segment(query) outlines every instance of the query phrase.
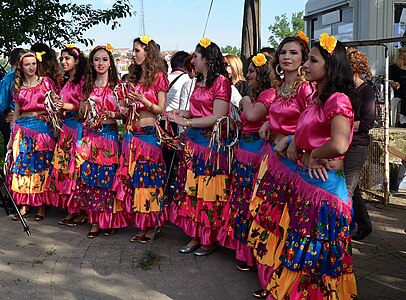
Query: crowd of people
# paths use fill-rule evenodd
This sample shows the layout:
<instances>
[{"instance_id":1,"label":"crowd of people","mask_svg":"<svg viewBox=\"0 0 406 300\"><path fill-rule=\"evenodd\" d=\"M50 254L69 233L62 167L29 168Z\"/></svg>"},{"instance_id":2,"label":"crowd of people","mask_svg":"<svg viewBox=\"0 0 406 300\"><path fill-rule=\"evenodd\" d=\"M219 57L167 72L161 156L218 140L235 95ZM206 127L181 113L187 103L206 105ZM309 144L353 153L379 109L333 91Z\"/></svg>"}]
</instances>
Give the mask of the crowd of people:
<instances>
[{"instance_id":1,"label":"crowd of people","mask_svg":"<svg viewBox=\"0 0 406 300\"><path fill-rule=\"evenodd\" d=\"M276 50L267 49L250 57L246 75L240 58L234 55L223 55L217 44L207 38L202 38L191 55L181 50L173 56L169 76L158 45L150 36L137 37L133 42L133 65L126 79L120 81L109 44L93 48L88 58L74 44L68 44L59 54L59 66L56 53L44 45L38 44L30 50L16 49L10 53L11 73L0 83L9 89L1 95L8 99L5 105L15 112L2 120L5 129L11 121L11 135L4 134L7 150L11 151L7 182L23 218L28 218L35 207L35 221L44 221L48 207L59 207L67 212L58 224L72 226L90 223L88 238L96 238L99 234L112 235L120 228L132 226L139 230L129 237L130 242L147 243L159 237L168 221L178 226L192 239L178 249L181 254L209 255L220 245L234 250L240 271L257 271L260 289L252 293L256 298L279 299L356 299L357 293L352 257L350 232L356 222L358 226L354 239L362 239L372 232L372 226L357 185L359 174L366 157L369 142L368 133L374 122L374 95L365 79L371 76L367 56L356 48L347 49L333 36L323 33L311 48L305 34L300 30L296 36L286 37ZM231 147L225 146L221 133L236 132L236 126L240 132L238 142ZM163 134L178 148L165 149ZM122 135L118 124L122 120Z\"/></svg>"}]
</instances>

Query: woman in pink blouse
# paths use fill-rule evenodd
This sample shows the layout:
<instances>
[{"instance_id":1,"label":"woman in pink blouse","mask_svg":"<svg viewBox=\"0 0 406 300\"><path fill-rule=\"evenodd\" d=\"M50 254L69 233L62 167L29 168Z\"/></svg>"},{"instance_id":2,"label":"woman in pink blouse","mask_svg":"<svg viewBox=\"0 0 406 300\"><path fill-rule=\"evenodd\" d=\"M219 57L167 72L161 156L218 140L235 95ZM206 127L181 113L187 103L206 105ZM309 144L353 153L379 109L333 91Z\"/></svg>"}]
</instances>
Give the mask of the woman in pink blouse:
<instances>
[{"instance_id":1,"label":"woman in pink blouse","mask_svg":"<svg viewBox=\"0 0 406 300\"><path fill-rule=\"evenodd\" d=\"M258 163L258 154L263 146L264 140L260 137L258 132L261 127L268 118L268 110L272 102L275 98L275 90L271 89L271 85L272 59L260 53L253 57L248 68L247 76L249 88L253 91L254 100L247 96L243 97L240 102L242 129L242 133L240 137L238 147L235 153L235 160L232 167L231 194L228 202L223 211L224 220L224 224L219 231L218 239L221 245L236 250L236 258L245 262L237 267L241 270L246 270L257 264L252 254L251 249L246 244L251 221L249 210L249 205L251 198L253 181L256 171Z\"/></svg>"},{"instance_id":2,"label":"woman in pink blouse","mask_svg":"<svg viewBox=\"0 0 406 300\"><path fill-rule=\"evenodd\" d=\"M196 47L192 61L198 74L195 88L190 98L190 110L175 110L168 114L169 120L187 128L187 136L183 150L180 154L178 176L175 191L174 201L171 211L171 221L183 229L192 239L187 245L180 248L180 253L192 253L199 256L210 254L215 248L218 231L221 225L223 207L229 198L229 174L227 174L227 161L225 153L215 151L216 145L210 148L209 144L212 133L212 127L218 118L229 115L230 108L231 86L224 64L224 59L218 46L207 38L203 38Z\"/></svg>"},{"instance_id":3,"label":"woman in pink blouse","mask_svg":"<svg viewBox=\"0 0 406 300\"><path fill-rule=\"evenodd\" d=\"M38 207L35 220L40 221L45 219L45 206L51 204L53 199L56 195L45 185L48 179L55 146L55 141L53 135L53 129L46 112L44 104L46 92L51 90L55 92L57 90L55 84L50 78L41 76L39 70L39 62L41 59L41 54L27 51L20 57L16 72L16 77L14 89L14 93L15 109L12 124L12 136L8 144L8 149L12 149L13 159L10 190L17 204L22 206L20 212L23 217L28 217L30 214L30 206ZM12 220L18 220L18 215L14 215Z\"/></svg>"},{"instance_id":4,"label":"woman in pink blouse","mask_svg":"<svg viewBox=\"0 0 406 300\"><path fill-rule=\"evenodd\" d=\"M85 212L81 211L77 205L72 199L73 193L77 179L79 175L79 170L76 166L76 160L78 149L78 144L82 135L82 122L78 115L79 104L84 99L83 90L85 73L87 72L87 60L79 49L73 45L69 44L61 51L60 62L65 74L65 79L62 83L62 88L59 94L59 99L64 117L62 128L59 139L55 149L52 174L50 178L50 187L60 195L53 200L53 205L67 210L69 214L58 223L62 225L76 226L85 222Z\"/></svg>"},{"instance_id":5,"label":"woman in pink blouse","mask_svg":"<svg viewBox=\"0 0 406 300\"><path fill-rule=\"evenodd\" d=\"M88 222L91 223L91 228L87 235L89 239L98 236L100 229L105 229L105 235L112 233L117 228L129 226L128 217L123 211L120 205L115 200L115 193L111 188L114 176L118 165L119 147L118 128L116 120L123 117L115 100L113 91L118 81L118 77L110 45L105 46L97 46L89 53L89 69L85 77L84 94L85 100L81 102L79 114L85 118L83 133L76 160L80 173L77 180L73 197L73 201L88 213Z\"/></svg>"},{"instance_id":6,"label":"woman in pink blouse","mask_svg":"<svg viewBox=\"0 0 406 300\"><path fill-rule=\"evenodd\" d=\"M278 47L275 58L273 62L272 85L275 97L269 108L269 121L264 124L260 131L260 135L270 142L265 145L262 152L262 160L254 182L256 183L250 206L250 210L253 220L249 229L248 244L252 247L257 263L259 281L262 289L254 292L254 296L260 298L267 294L266 289L274 262L274 253L270 251L263 251L279 241L283 243L283 234L279 226L286 198L284 185L276 186L272 184L274 175L285 169L294 169L295 165L286 158L286 152L289 136L294 135L297 121L301 113L311 101L312 89L309 83L305 81L302 64L306 61L308 53L307 38L302 32L299 35L285 38Z\"/></svg>"},{"instance_id":7,"label":"woman in pink blouse","mask_svg":"<svg viewBox=\"0 0 406 300\"><path fill-rule=\"evenodd\" d=\"M119 89L126 92L120 96L122 101L130 108L127 114L126 132L123 139L119 168L113 182L113 189L117 194L117 198L124 210L130 214L135 227L142 229L129 240L132 242L148 243L152 238L155 223L159 215L159 226L163 226L170 216L165 202L163 189L166 176L166 170L161 148L158 144L158 140L155 129L156 115L163 113L166 107L166 95L169 85L165 70L158 46L149 36L142 36L135 39L133 43L133 61L135 65L135 71L130 77L130 84Z\"/></svg>"}]
</instances>

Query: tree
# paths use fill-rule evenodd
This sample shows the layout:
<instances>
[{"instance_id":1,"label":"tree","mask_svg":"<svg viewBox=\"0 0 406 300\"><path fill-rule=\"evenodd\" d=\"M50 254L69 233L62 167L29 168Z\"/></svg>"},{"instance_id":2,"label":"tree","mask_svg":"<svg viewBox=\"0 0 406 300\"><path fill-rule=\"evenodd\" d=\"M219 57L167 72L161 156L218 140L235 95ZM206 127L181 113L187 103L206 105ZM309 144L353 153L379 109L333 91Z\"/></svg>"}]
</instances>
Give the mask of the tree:
<instances>
[{"instance_id":1,"label":"tree","mask_svg":"<svg viewBox=\"0 0 406 300\"><path fill-rule=\"evenodd\" d=\"M275 17L275 21L273 25L271 24L268 28L271 33L270 37L268 38L268 42L276 49L281 41L286 37L289 36L297 35L297 31L300 30L304 31L304 26L303 11L295 13L293 12L290 23L287 17L286 13Z\"/></svg>"},{"instance_id":2,"label":"tree","mask_svg":"<svg viewBox=\"0 0 406 300\"><path fill-rule=\"evenodd\" d=\"M229 45L225 45L227 46L221 47L221 52L224 53L230 54L234 54L238 56L240 56L241 52L241 50L234 46Z\"/></svg>"},{"instance_id":3,"label":"tree","mask_svg":"<svg viewBox=\"0 0 406 300\"><path fill-rule=\"evenodd\" d=\"M84 37L84 32L96 25L101 24L111 25L112 30L120 26L119 19L129 17L135 14L129 0L116 0L110 9L94 9L91 4L83 5L78 5L74 3L60 3L60 0L4 0L0 8L0 20L2 20L2 25L0 28L0 54L8 52L17 45L39 42L47 43L51 47L57 47L61 48L67 43L79 42L88 46L93 44L94 40Z\"/></svg>"}]
</instances>

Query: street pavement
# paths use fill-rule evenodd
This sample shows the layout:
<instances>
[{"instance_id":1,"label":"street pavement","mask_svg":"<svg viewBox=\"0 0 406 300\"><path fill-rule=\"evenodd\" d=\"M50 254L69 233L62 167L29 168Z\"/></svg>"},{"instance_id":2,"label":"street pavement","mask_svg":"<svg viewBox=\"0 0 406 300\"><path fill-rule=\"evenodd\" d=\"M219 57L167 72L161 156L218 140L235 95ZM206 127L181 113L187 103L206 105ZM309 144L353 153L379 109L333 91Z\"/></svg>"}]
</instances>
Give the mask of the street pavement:
<instances>
[{"instance_id":1,"label":"street pavement","mask_svg":"<svg viewBox=\"0 0 406 300\"><path fill-rule=\"evenodd\" d=\"M130 243L129 239L137 232L134 228L123 229L108 237L101 235L92 240L86 237L90 225L81 225L74 228L58 225L58 222L65 214L57 208L48 208L46 221L35 222L32 215L27 221L32 234L29 238L23 231L20 222L10 220L0 207L0 299L73 299L134 300L187 299L254 299L250 293L259 288L255 272L241 272L236 269L237 262L232 251L220 247L209 257L197 257L192 254L185 255L178 252L179 246L186 244L189 239L180 229L172 225L167 225L161 237L153 242L151 249L159 256L159 260L148 271L139 267L148 246L138 243ZM354 265L360 299L405 299L406 291L406 206L391 204L385 207L376 203L367 204L373 223L374 232L363 241L353 243Z\"/></svg>"}]
</instances>

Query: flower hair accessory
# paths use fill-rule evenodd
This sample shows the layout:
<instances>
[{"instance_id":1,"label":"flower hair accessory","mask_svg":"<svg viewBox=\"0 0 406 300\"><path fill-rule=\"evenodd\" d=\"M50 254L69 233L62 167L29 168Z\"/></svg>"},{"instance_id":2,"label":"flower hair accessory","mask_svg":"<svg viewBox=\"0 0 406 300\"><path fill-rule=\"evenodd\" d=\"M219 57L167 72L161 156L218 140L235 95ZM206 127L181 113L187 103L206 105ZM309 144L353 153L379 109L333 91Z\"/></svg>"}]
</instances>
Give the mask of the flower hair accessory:
<instances>
[{"instance_id":1,"label":"flower hair accessory","mask_svg":"<svg viewBox=\"0 0 406 300\"><path fill-rule=\"evenodd\" d=\"M104 46L105 45L101 45L94 47L93 51L95 49L105 49L106 51L110 51L114 50L114 46L113 48L112 45L109 43L108 43Z\"/></svg>"},{"instance_id":2,"label":"flower hair accessory","mask_svg":"<svg viewBox=\"0 0 406 300\"><path fill-rule=\"evenodd\" d=\"M336 47L337 41L336 37L332 36L330 36L326 33L322 33L319 38L320 46L326 50L330 55L331 56L333 55L335 47Z\"/></svg>"},{"instance_id":3,"label":"flower hair accessory","mask_svg":"<svg viewBox=\"0 0 406 300\"><path fill-rule=\"evenodd\" d=\"M258 53L257 55L252 58L252 62L253 62L255 66L259 67L265 65L267 61L266 56L262 53Z\"/></svg>"},{"instance_id":4,"label":"flower hair accessory","mask_svg":"<svg viewBox=\"0 0 406 300\"><path fill-rule=\"evenodd\" d=\"M200 45L201 46L205 48L207 48L209 45L210 47L211 41L209 38L202 38L199 43Z\"/></svg>"},{"instance_id":5,"label":"flower hair accessory","mask_svg":"<svg viewBox=\"0 0 406 300\"><path fill-rule=\"evenodd\" d=\"M35 53L36 59L40 62L42 62L42 56L47 53L44 51L41 52L37 52Z\"/></svg>"},{"instance_id":6,"label":"flower hair accessory","mask_svg":"<svg viewBox=\"0 0 406 300\"><path fill-rule=\"evenodd\" d=\"M306 35L302 30L298 30L297 35L298 37L306 43L309 43L309 39Z\"/></svg>"},{"instance_id":7,"label":"flower hair accessory","mask_svg":"<svg viewBox=\"0 0 406 300\"><path fill-rule=\"evenodd\" d=\"M66 46L64 47L71 49L75 48L75 45L73 44L66 44Z\"/></svg>"},{"instance_id":8,"label":"flower hair accessory","mask_svg":"<svg viewBox=\"0 0 406 300\"><path fill-rule=\"evenodd\" d=\"M146 35L140 37L140 41L145 44L148 45L148 43L152 40L150 36Z\"/></svg>"},{"instance_id":9,"label":"flower hair accessory","mask_svg":"<svg viewBox=\"0 0 406 300\"><path fill-rule=\"evenodd\" d=\"M65 48L66 46L66 48L71 50L72 51L78 56L80 56L79 50L78 50L74 44L66 44Z\"/></svg>"}]
</instances>

